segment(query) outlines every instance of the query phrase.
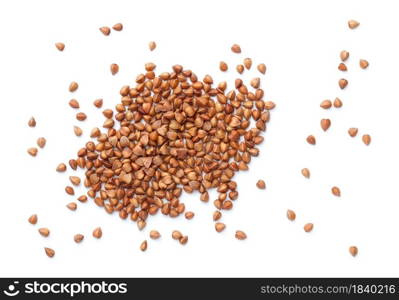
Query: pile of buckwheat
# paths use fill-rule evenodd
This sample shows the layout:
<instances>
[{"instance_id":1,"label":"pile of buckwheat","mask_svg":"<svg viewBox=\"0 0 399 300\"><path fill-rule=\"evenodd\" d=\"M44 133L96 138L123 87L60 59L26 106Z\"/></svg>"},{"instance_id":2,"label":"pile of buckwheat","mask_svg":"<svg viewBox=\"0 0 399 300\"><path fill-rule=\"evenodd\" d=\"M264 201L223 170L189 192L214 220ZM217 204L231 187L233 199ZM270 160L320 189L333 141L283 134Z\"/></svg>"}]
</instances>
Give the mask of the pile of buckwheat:
<instances>
[{"instance_id":1,"label":"pile of buckwheat","mask_svg":"<svg viewBox=\"0 0 399 300\"><path fill-rule=\"evenodd\" d=\"M186 211L185 205L181 200L182 193L200 192L200 201L209 202L209 189L217 189L218 197L213 202L216 210L213 214L214 222L220 220L223 210L231 210L238 196L237 184L233 179L236 172L246 171L252 158L259 155L258 145L263 142L262 134L270 117L270 111L276 106L273 102L264 100L264 92L260 87L260 77L253 78L248 84L237 78L232 89L226 82L215 83L210 74L198 79L196 74L180 65L174 65L170 71L157 73L155 63L145 63L145 71L137 76L135 82L120 89L120 102L112 109L103 110L104 124L91 130L90 137L85 146L77 151L76 158L69 159L69 170L83 169L86 177L68 176L71 184L64 188L68 195L75 196L74 186L85 185L88 194L77 196L79 203L90 200L110 214L117 214L122 219L129 219L135 222L140 230L145 227L150 216L160 213L168 217L175 218L183 214L187 220L194 218L194 212ZM241 74L252 67L252 59L246 58L235 68ZM189 237L176 230L172 232L172 238L185 245ZM71 109L80 109L80 104L75 98L68 102ZM235 237L240 240L246 239L246 234L241 230L236 230ZM79 122L87 119L85 112L78 112L75 117ZM101 238L103 230L99 227L93 230L94 238ZM116 75L120 67L114 62L110 67L111 74ZM57 172L66 172L68 168L64 162L56 167ZM217 222L214 229L218 232L224 231L225 223ZM71 94L80 87L76 81L69 84ZM158 239L161 235L157 230L151 230L150 239ZM231 48L232 52L239 54L242 48L235 43ZM111 29L105 26L99 29L106 36L110 35ZM82 234L75 234L74 239L78 244L85 238ZM258 72L265 74L266 66L262 63L257 66ZM224 73L229 68L226 62L220 62L220 68ZM46 254L51 258L56 253L53 249L45 248ZM98 98L93 104L98 108L102 108L103 100ZM139 247L143 252L147 249L148 243L145 239ZM82 130L76 125L73 130L77 136L82 136ZM66 208L76 210L77 202L70 202ZM123 25L119 23L113 26L114 31L122 31ZM64 43L55 43L56 49L64 51ZM39 152L35 147L27 151L34 156ZM155 42L149 42L149 48L152 52L156 47ZM33 225L38 221L35 214L29 220ZM45 141L43 137L37 144L44 148ZM32 116L29 125L34 127L36 122ZM45 233L49 236L49 229L41 230L41 234Z\"/></svg>"}]
</instances>

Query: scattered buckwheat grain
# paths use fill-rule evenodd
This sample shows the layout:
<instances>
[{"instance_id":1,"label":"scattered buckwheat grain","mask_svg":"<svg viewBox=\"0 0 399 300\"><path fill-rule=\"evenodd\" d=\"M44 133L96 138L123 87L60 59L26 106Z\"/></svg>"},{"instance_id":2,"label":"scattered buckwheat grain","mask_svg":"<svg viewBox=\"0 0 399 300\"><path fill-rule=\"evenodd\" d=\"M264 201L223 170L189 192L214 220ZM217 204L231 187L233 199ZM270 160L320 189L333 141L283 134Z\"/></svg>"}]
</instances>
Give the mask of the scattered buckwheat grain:
<instances>
[{"instance_id":1,"label":"scattered buckwheat grain","mask_svg":"<svg viewBox=\"0 0 399 300\"><path fill-rule=\"evenodd\" d=\"M80 243L84 238L84 235L80 234L76 234L75 236L74 234L74 240L76 243Z\"/></svg>"},{"instance_id":2,"label":"scattered buckwheat grain","mask_svg":"<svg viewBox=\"0 0 399 300\"><path fill-rule=\"evenodd\" d=\"M146 240L144 240L140 245L140 250L144 252L145 250L146 252L147 248L148 244Z\"/></svg>"},{"instance_id":3,"label":"scattered buckwheat grain","mask_svg":"<svg viewBox=\"0 0 399 300\"><path fill-rule=\"evenodd\" d=\"M82 121L86 120L87 116L85 113L81 112L80 112L76 114L76 118L78 121Z\"/></svg>"},{"instance_id":4,"label":"scattered buckwheat grain","mask_svg":"<svg viewBox=\"0 0 399 300\"><path fill-rule=\"evenodd\" d=\"M363 59L360 59L359 64L362 69L366 69L369 65L368 61Z\"/></svg>"},{"instance_id":5,"label":"scattered buckwheat grain","mask_svg":"<svg viewBox=\"0 0 399 300\"><path fill-rule=\"evenodd\" d=\"M288 209L286 214L288 219L291 221L294 221L296 218L296 213L292 210Z\"/></svg>"},{"instance_id":6,"label":"scattered buckwheat grain","mask_svg":"<svg viewBox=\"0 0 399 300\"><path fill-rule=\"evenodd\" d=\"M367 134L366 134L362 136L362 140L364 144L368 146L371 142L371 136Z\"/></svg>"},{"instance_id":7,"label":"scattered buckwheat grain","mask_svg":"<svg viewBox=\"0 0 399 300\"><path fill-rule=\"evenodd\" d=\"M237 44L233 44L231 48L232 52L237 53L241 53L241 49L239 45Z\"/></svg>"},{"instance_id":8,"label":"scattered buckwheat grain","mask_svg":"<svg viewBox=\"0 0 399 300\"><path fill-rule=\"evenodd\" d=\"M123 28L123 24L122 23L118 23L114 25L113 26L112 28L116 31L121 31Z\"/></svg>"},{"instance_id":9,"label":"scattered buckwheat grain","mask_svg":"<svg viewBox=\"0 0 399 300\"><path fill-rule=\"evenodd\" d=\"M216 223L215 224L215 229L217 232L221 232L225 229L226 225L224 223L218 222Z\"/></svg>"},{"instance_id":10,"label":"scattered buckwheat grain","mask_svg":"<svg viewBox=\"0 0 399 300\"><path fill-rule=\"evenodd\" d=\"M98 29L106 36L108 36L109 35L111 31L109 27L105 26L101 27Z\"/></svg>"},{"instance_id":11,"label":"scattered buckwheat grain","mask_svg":"<svg viewBox=\"0 0 399 300\"><path fill-rule=\"evenodd\" d=\"M236 69L239 74L242 74L244 71L244 66L241 64L240 64L236 66Z\"/></svg>"},{"instance_id":12,"label":"scattered buckwheat grain","mask_svg":"<svg viewBox=\"0 0 399 300\"><path fill-rule=\"evenodd\" d=\"M348 22L348 26L350 29L354 29L358 27L360 24L358 21L354 20L349 20Z\"/></svg>"},{"instance_id":13,"label":"scattered buckwheat grain","mask_svg":"<svg viewBox=\"0 0 399 300\"><path fill-rule=\"evenodd\" d=\"M69 91L71 92L75 92L78 88L79 87L78 83L73 81L73 82L70 83L69 87Z\"/></svg>"},{"instance_id":14,"label":"scattered buckwheat grain","mask_svg":"<svg viewBox=\"0 0 399 300\"><path fill-rule=\"evenodd\" d=\"M228 65L223 61L222 60L219 64L219 69L224 72L228 70Z\"/></svg>"},{"instance_id":15,"label":"scattered buckwheat grain","mask_svg":"<svg viewBox=\"0 0 399 300\"><path fill-rule=\"evenodd\" d=\"M74 211L77 209L77 204L73 202L71 202L66 205L66 206L69 210Z\"/></svg>"},{"instance_id":16,"label":"scattered buckwheat grain","mask_svg":"<svg viewBox=\"0 0 399 300\"><path fill-rule=\"evenodd\" d=\"M309 144L314 145L316 144L316 139L313 135L309 135L306 139L306 140Z\"/></svg>"},{"instance_id":17,"label":"scattered buckwheat grain","mask_svg":"<svg viewBox=\"0 0 399 300\"><path fill-rule=\"evenodd\" d=\"M353 257L357 256L358 252L358 248L356 246L353 246L349 247L349 252Z\"/></svg>"},{"instance_id":18,"label":"scattered buckwheat grain","mask_svg":"<svg viewBox=\"0 0 399 300\"><path fill-rule=\"evenodd\" d=\"M101 227L98 227L94 229L92 234L94 238L100 239L102 236L102 231Z\"/></svg>"},{"instance_id":19,"label":"scattered buckwheat grain","mask_svg":"<svg viewBox=\"0 0 399 300\"><path fill-rule=\"evenodd\" d=\"M266 70L266 65L262 63L260 64L258 64L257 68L260 73L265 74Z\"/></svg>"},{"instance_id":20,"label":"scattered buckwheat grain","mask_svg":"<svg viewBox=\"0 0 399 300\"><path fill-rule=\"evenodd\" d=\"M93 103L94 106L98 108L101 108L103 104L103 99L96 99Z\"/></svg>"},{"instance_id":21,"label":"scattered buckwheat grain","mask_svg":"<svg viewBox=\"0 0 399 300\"><path fill-rule=\"evenodd\" d=\"M35 127L36 125L36 121L34 117L31 117L28 122L28 126L31 127Z\"/></svg>"},{"instance_id":22,"label":"scattered buckwheat grain","mask_svg":"<svg viewBox=\"0 0 399 300\"><path fill-rule=\"evenodd\" d=\"M339 197L341 196L341 192L339 188L335 186L331 188L332 194L335 196Z\"/></svg>"},{"instance_id":23,"label":"scattered buckwheat grain","mask_svg":"<svg viewBox=\"0 0 399 300\"><path fill-rule=\"evenodd\" d=\"M46 144L46 139L43 137L39 137L37 140L37 144L40 148L44 148Z\"/></svg>"},{"instance_id":24,"label":"scattered buckwheat grain","mask_svg":"<svg viewBox=\"0 0 399 300\"><path fill-rule=\"evenodd\" d=\"M150 234L150 238L153 239L158 239L162 236L161 235L157 230L151 230L149 236Z\"/></svg>"},{"instance_id":25,"label":"scattered buckwheat grain","mask_svg":"<svg viewBox=\"0 0 399 300\"><path fill-rule=\"evenodd\" d=\"M320 123L321 127L324 130L322 131L327 131L329 128L331 124L331 123L330 119L321 119Z\"/></svg>"},{"instance_id":26,"label":"scattered buckwheat grain","mask_svg":"<svg viewBox=\"0 0 399 300\"><path fill-rule=\"evenodd\" d=\"M47 228L42 228L38 229L38 231L40 234L41 235L44 237L48 237L50 233L50 230Z\"/></svg>"},{"instance_id":27,"label":"scattered buckwheat grain","mask_svg":"<svg viewBox=\"0 0 399 300\"><path fill-rule=\"evenodd\" d=\"M156 43L154 41L150 41L152 42L149 42L149 47L150 51L153 51L156 47Z\"/></svg>"},{"instance_id":28,"label":"scattered buckwheat grain","mask_svg":"<svg viewBox=\"0 0 399 300\"><path fill-rule=\"evenodd\" d=\"M304 168L301 170L301 174L306 178L310 178L310 172L308 168Z\"/></svg>"},{"instance_id":29,"label":"scattered buckwheat grain","mask_svg":"<svg viewBox=\"0 0 399 300\"><path fill-rule=\"evenodd\" d=\"M354 137L356 136L358 132L358 128L349 128L348 131L348 135L349 133L350 137Z\"/></svg>"},{"instance_id":30,"label":"scattered buckwheat grain","mask_svg":"<svg viewBox=\"0 0 399 300\"><path fill-rule=\"evenodd\" d=\"M194 216L194 213L190 211L189 211L185 213L185 217L187 220L191 220Z\"/></svg>"},{"instance_id":31,"label":"scattered buckwheat grain","mask_svg":"<svg viewBox=\"0 0 399 300\"><path fill-rule=\"evenodd\" d=\"M112 75L113 75L117 74L119 70L119 66L117 64L113 63L112 65L111 63L110 70Z\"/></svg>"},{"instance_id":32,"label":"scattered buckwheat grain","mask_svg":"<svg viewBox=\"0 0 399 300\"><path fill-rule=\"evenodd\" d=\"M256 186L260 189L265 189L266 187L265 181L263 180L258 180L256 184Z\"/></svg>"},{"instance_id":33,"label":"scattered buckwheat grain","mask_svg":"<svg viewBox=\"0 0 399 300\"><path fill-rule=\"evenodd\" d=\"M235 234L236 239L241 240L245 240L247 237L246 233L240 230L237 230Z\"/></svg>"},{"instance_id":34,"label":"scattered buckwheat grain","mask_svg":"<svg viewBox=\"0 0 399 300\"><path fill-rule=\"evenodd\" d=\"M58 50L62 52L65 48L65 44L61 42L57 42L56 44L55 42L55 45Z\"/></svg>"},{"instance_id":35,"label":"scattered buckwheat grain","mask_svg":"<svg viewBox=\"0 0 399 300\"><path fill-rule=\"evenodd\" d=\"M27 150L28 154L29 154L34 157L37 155L38 151L38 149L34 147L32 147Z\"/></svg>"},{"instance_id":36,"label":"scattered buckwheat grain","mask_svg":"<svg viewBox=\"0 0 399 300\"><path fill-rule=\"evenodd\" d=\"M347 71L347 67L344 63L340 63L338 67L339 70L342 71Z\"/></svg>"},{"instance_id":37,"label":"scattered buckwheat grain","mask_svg":"<svg viewBox=\"0 0 399 300\"><path fill-rule=\"evenodd\" d=\"M312 223L308 223L304 225L304 231L307 232L311 232L313 229L314 225Z\"/></svg>"},{"instance_id":38,"label":"scattered buckwheat grain","mask_svg":"<svg viewBox=\"0 0 399 300\"><path fill-rule=\"evenodd\" d=\"M35 225L37 223L38 219L37 215L35 214L31 215L28 219L28 222L33 225Z\"/></svg>"},{"instance_id":39,"label":"scattered buckwheat grain","mask_svg":"<svg viewBox=\"0 0 399 300\"><path fill-rule=\"evenodd\" d=\"M80 107L79 102L75 99L71 99L69 102L69 106L75 109L81 108Z\"/></svg>"},{"instance_id":40,"label":"scattered buckwheat grain","mask_svg":"<svg viewBox=\"0 0 399 300\"><path fill-rule=\"evenodd\" d=\"M250 58L245 58L243 62L244 65L247 70L249 70L251 68L252 64L252 59Z\"/></svg>"},{"instance_id":41,"label":"scattered buckwheat grain","mask_svg":"<svg viewBox=\"0 0 399 300\"><path fill-rule=\"evenodd\" d=\"M343 89L348 85L348 81L346 79L342 78L338 81L338 83L340 88Z\"/></svg>"},{"instance_id":42,"label":"scattered buckwheat grain","mask_svg":"<svg viewBox=\"0 0 399 300\"><path fill-rule=\"evenodd\" d=\"M333 104L335 108L339 108L342 107L343 103L342 102L339 98L335 98L334 102Z\"/></svg>"},{"instance_id":43,"label":"scattered buckwheat grain","mask_svg":"<svg viewBox=\"0 0 399 300\"><path fill-rule=\"evenodd\" d=\"M328 100L323 100L320 105L320 107L324 109L328 109L331 108L332 104L332 102L331 101L327 99Z\"/></svg>"},{"instance_id":44,"label":"scattered buckwheat grain","mask_svg":"<svg viewBox=\"0 0 399 300\"><path fill-rule=\"evenodd\" d=\"M346 61L349 57L349 52L345 50L342 50L340 53L340 57L342 61Z\"/></svg>"},{"instance_id":45,"label":"scattered buckwheat grain","mask_svg":"<svg viewBox=\"0 0 399 300\"><path fill-rule=\"evenodd\" d=\"M54 257L55 253L55 251L53 249L45 247L44 249L47 256L51 258Z\"/></svg>"}]
</instances>

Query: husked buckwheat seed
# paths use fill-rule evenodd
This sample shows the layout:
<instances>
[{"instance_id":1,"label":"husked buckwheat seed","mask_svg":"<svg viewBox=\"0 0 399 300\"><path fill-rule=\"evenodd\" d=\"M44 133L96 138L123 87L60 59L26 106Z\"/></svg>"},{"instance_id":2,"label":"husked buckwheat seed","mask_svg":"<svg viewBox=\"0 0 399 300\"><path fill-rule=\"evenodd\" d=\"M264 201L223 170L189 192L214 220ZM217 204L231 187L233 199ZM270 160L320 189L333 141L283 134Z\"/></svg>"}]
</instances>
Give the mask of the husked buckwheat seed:
<instances>
[{"instance_id":1,"label":"husked buckwheat seed","mask_svg":"<svg viewBox=\"0 0 399 300\"><path fill-rule=\"evenodd\" d=\"M119 66L117 64L113 63L110 67L111 73L113 75L117 74L119 70Z\"/></svg>"},{"instance_id":2,"label":"husked buckwheat seed","mask_svg":"<svg viewBox=\"0 0 399 300\"><path fill-rule=\"evenodd\" d=\"M176 240L178 240L183 237L182 233L180 231L174 230L172 233L172 238Z\"/></svg>"},{"instance_id":3,"label":"husked buckwheat seed","mask_svg":"<svg viewBox=\"0 0 399 300\"><path fill-rule=\"evenodd\" d=\"M367 134L366 134L362 136L362 140L364 144L368 146L371 142L371 136Z\"/></svg>"},{"instance_id":4,"label":"husked buckwheat seed","mask_svg":"<svg viewBox=\"0 0 399 300\"><path fill-rule=\"evenodd\" d=\"M353 257L357 256L358 252L358 248L356 246L353 246L349 247L349 252Z\"/></svg>"},{"instance_id":5,"label":"husked buckwheat seed","mask_svg":"<svg viewBox=\"0 0 399 300\"><path fill-rule=\"evenodd\" d=\"M344 63L340 63L338 67L339 70L342 71L347 71L347 67Z\"/></svg>"},{"instance_id":6,"label":"husked buckwheat seed","mask_svg":"<svg viewBox=\"0 0 399 300\"><path fill-rule=\"evenodd\" d=\"M98 227L94 229L92 234L94 238L100 239L102 236L102 231L101 227Z\"/></svg>"},{"instance_id":7,"label":"husked buckwheat seed","mask_svg":"<svg viewBox=\"0 0 399 300\"><path fill-rule=\"evenodd\" d=\"M250 58L245 58L243 62L244 65L247 70L249 70L251 68L252 64L252 59Z\"/></svg>"},{"instance_id":8,"label":"husked buckwheat seed","mask_svg":"<svg viewBox=\"0 0 399 300\"><path fill-rule=\"evenodd\" d=\"M255 89L259 88L260 84L260 78L258 77L254 78L250 81L251 88L252 86Z\"/></svg>"},{"instance_id":9,"label":"husked buckwheat seed","mask_svg":"<svg viewBox=\"0 0 399 300\"><path fill-rule=\"evenodd\" d=\"M57 42L56 44L55 42L55 45L58 50L62 52L65 48L65 44L61 42Z\"/></svg>"},{"instance_id":10,"label":"husked buckwheat seed","mask_svg":"<svg viewBox=\"0 0 399 300\"><path fill-rule=\"evenodd\" d=\"M75 92L78 88L79 87L78 83L73 81L73 82L70 83L69 87L69 91L71 92Z\"/></svg>"},{"instance_id":11,"label":"husked buckwheat seed","mask_svg":"<svg viewBox=\"0 0 399 300\"><path fill-rule=\"evenodd\" d=\"M45 248L45 252L47 256L51 258L54 257L55 253L55 251L53 249L45 247L44 250Z\"/></svg>"},{"instance_id":12,"label":"husked buckwheat seed","mask_svg":"<svg viewBox=\"0 0 399 300\"><path fill-rule=\"evenodd\" d=\"M39 137L37 140L37 144L40 148L44 148L46 144L46 139L43 137Z\"/></svg>"},{"instance_id":13,"label":"husked buckwheat seed","mask_svg":"<svg viewBox=\"0 0 399 300\"><path fill-rule=\"evenodd\" d=\"M153 239L158 239L162 236L161 235L157 230L151 230L150 233L150 238Z\"/></svg>"},{"instance_id":14,"label":"husked buckwheat seed","mask_svg":"<svg viewBox=\"0 0 399 300\"><path fill-rule=\"evenodd\" d=\"M342 50L340 53L340 57L342 61L346 61L349 57L349 52L345 50Z\"/></svg>"},{"instance_id":15,"label":"husked buckwheat seed","mask_svg":"<svg viewBox=\"0 0 399 300\"><path fill-rule=\"evenodd\" d=\"M98 108L101 108L103 104L103 99L96 99L93 103L94 106Z\"/></svg>"},{"instance_id":16,"label":"husked buckwheat seed","mask_svg":"<svg viewBox=\"0 0 399 300\"><path fill-rule=\"evenodd\" d=\"M179 239L180 244L185 245L188 241L188 236L184 236Z\"/></svg>"},{"instance_id":17,"label":"husked buckwheat seed","mask_svg":"<svg viewBox=\"0 0 399 300\"><path fill-rule=\"evenodd\" d=\"M215 224L215 229L217 232L221 232L225 229L226 225L223 223L218 222L216 223Z\"/></svg>"},{"instance_id":18,"label":"husked buckwheat seed","mask_svg":"<svg viewBox=\"0 0 399 300\"><path fill-rule=\"evenodd\" d=\"M241 53L241 49L239 45L237 44L233 44L231 48L232 52L237 53Z\"/></svg>"},{"instance_id":19,"label":"husked buckwheat seed","mask_svg":"<svg viewBox=\"0 0 399 300\"><path fill-rule=\"evenodd\" d=\"M222 216L222 213L219 211L215 211L213 214L213 220L215 221L219 220Z\"/></svg>"},{"instance_id":20,"label":"husked buckwheat seed","mask_svg":"<svg viewBox=\"0 0 399 300\"><path fill-rule=\"evenodd\" d=\"M154 41L150 41L152 42L149 42L149 47L150 51L153 51L156 47L156 43Z\"/></svg>"},{"instance_id":21,"label":"husked buckwheat seed","mask_svg":"<svg viewBox=\"0 0 399 300\"><path fill-rule=\"evenodd\" d=\"M333 104L335 108L339 108L342 107L343 103L342 102L339 98L335 98L334 102Z\"/></svg>"},{"instance_id":22,"label":"husked buckwheat seed","mask_svg":"<svg viewBox=\"0 0 399 300\"><path fill-rule=\"evenodd\" d=\"M75 99L71 99L69 102L70 107L77 109L80 108L79 102Z\"/></svg>"},{"instance_id":23,"label":"husked buckwheat seed","mask_svg":"<svg viewBox=\"0 0 399 300\"><path fill-rule=\"evenodd\" d=\"M81 241L84 239L84 235L80 234L76 234L75 236L74 234L74 241L77 243L83 242Z\"/></svg>"},{"instance_id":24,"label":"husked buckwheat seed","mask_svg":"<svg viewBox=\"0 0 399 300\"><path fill-rule=\"evenodd\" d=\"M195 214L192 212L190 211L185 213L185 217L187 220L191 220L194 216Z\"/></svg>"},{"instance_id":25,"label":"husked buckwheat seed","mask_svg":"<svg viewBox=\"0 0 399 300\"><path fill-rule=\"evenodd\" d=\"M98 29L106 36L108 36L109 35L111 31L109 27L105 26L101 27Z\"/></svg>"},{"instance_id":26,"label":"husked buckwheat seed","mask_svg":"<svg viewBox=\"0 0 399 300\"><path fill-rule=\"evenodd\" d=\"M78 121L82 121L86 120L87 116L85 113L81 112L80 112L76 114L76 118Z\"/></svg>"},{"instance_id":27,"label":"husked buckwheat seed","mask_svg":"<svg viewBox=\"0 0 399 300\"><path fill-rule=\"evenodd\" d=\"M146 252L147 248L148 244L146 240L145 240L141 243L140 248L140 250L144 252L145 250Z\"/></svg>"},{"instance_id":28,"label":"husked buckwheat seed","mask_svg":"<svg viewBox=\"0 0 399 300\"><path fill-rule=\"evenodd\" d=\"M342 78L341 78L338 83L340 88L343 89L348 85L348 81L346 79Z\"/></svg>"},{"instance_id":29,"label":"husked buckwheat seed","mask_svg":"<svg viewBox=\"0 0 399 300\"><path fill-rule=\"evenodd\" d=\"M236 66L236 69L239 74L242 74L244 71L244 65L240 64Z\"/></svg>"},{"instance_id":30,"label":"husked buckwheat seed","mask_svg":"<svg viewBox=\"0 0 399 300\"><path fill-rule=\"evenodd\" d=\"M77 126L74 126L74 132L76 136L81 136L83 132L81 128Z\"/></svg>"},{"instance_id":31,"label":"husked buckwheat seed","mask_svg":"<svg viewBox=\"0 0 399 300\"><path fill-rule=\"evenodd\" d=\"M77 204L73 202L71 202L66 205L66 206L69 210L74 211L77 209Z\"/></svg>"},{"instance_id":32,"label":"husked buckwheat seed","mask_svg":"<svg viewBox=\"0 0 399 300\"><path fill-rule=\"evenodd\" d=\"M228 65L223 61L222 60L219 64L219 69L224 72L228 70Z\"/></svg>"},{"instance_id":33,"label":"husked buckwheat seed","mask_svg":"<svg viewBox=\"0 0 399 300\"><path fill-rule=\"evenodd\" d=\"M38 151L38 149L34 147L32 147L27 150L28 154L29 154L34 157L37 155Z\"/></svg>"},{"instance_id":34,"label":"husked buckwheat seed","mask_svg":"<svg viewBox=\"0 0 399 300\"><path fill-rule=\"evenodd\" d=\"M38 219L37 215L35 214L31 215L28 219L28 222L33 225L35 225L37 223Z\"/></svg>"},{"instance_id":35,"label":"husked buckwheat seed","mask_svg":"<svg viewBox=\"0 0 399 300\"><path fill-rule=\"evenodd\" d=\"M123 24L122 23L118 23L114 25L113 25L112 29L114 29L116 31L121 31L123 28Z\"/></svg>"},{"instance_id":36,"label":"husked buckwheat seed","mask_svg":"<svg viewBox=\"0 0 399 300\"><path fill-rule=\"evenodd\" d=\"M245 240L247 237L246 233L240 230L237 230L235 234L236 239L241 240Z\"/></svg>"},{"instance_id":37,"label":"husked buckwheat seed","mask_svg":"<svg viewBox=\"0 0 399 300\"><path fill-rule=\"evenodd\" d=\"M45 237L48 237L50 233L50 230L47 228L42 228L38 229L38 230L40 234L41 235Z\"/></svg>"},{"instance_id":38,"label":"husked buckwheat seed","mask_svg":"<svg viewBox=\"0 0 399 300\"><path fill-rule=\"evenodd\" d=\"M327 99L328 100L323 100L320 105L320 107L324 109L328 109L331 108L332 104L332 102L331 101Z\"/></svg>"},{"instance_id":39,"label":"husked buckwheat seed","mask_svg":"<svg viewBox=\"0 0 399 300\"><path fill-rule=\"evenodd\" d=\"M314 145L316 144L316 140L314 136L313 135L309 135L306 139L306 140L309 144Z\"/></svg>"},{"instance_id":40,"label":"husked buckwheat seed","mask_svg":"<svg viewBox=\"0 0 399 300\"><path fill-rule=\"evenodd\" d=\"M327 131L329 128L330 127L331 123L330 119L322 119L320 123L321 127L324 130L322 131Z\"/></svg>"},{"instance_id":41,"label":"husked buckwheat seed","mask_svg":"<svg viewBox=\"0 0 399 300\"><path fill-rule=\"evenodd\" d=\"M306 178L310 178L310 172L308 168L304 168L301 170L301 174Z\"/></svg>"},{"instance_id":42,"label":"husked buckwheat seed","mask_svg":"<svg viewBox=\"0 0 399 300\"><path fill-rule=\"evenodd\" d=\"M356 136L358 132L358 128L349 128L348 130L348 134L352 137L355 137Z\"/></svg>"},{"instance_id":43,"label":"husked buckwheat seed","mask_svg":"<svg viewBox=\"0 0 399 300\"><path fill-rule=\"evenodd\" d=\"M354 20L349 20L348 22L348 26L350 29L354 29L358 27L360 24L358 21Z\"/></svg>"},{"instance_id":44,"label":"husked buckwheat seed","mask_svg":"<svg viewBox=\"0 0 399 300\"><path fill-rule=\"evenodd\" d=\"M260 73L265 74L266 70L266 65L262 63L260 64L258 64L257 68Z\"/></svg>"},{"instance_id":45,"label":"husked buckwheat seed","mask_svg":"<svg viewBox=\"0 0 399 300\"><path fill-rule=\"evenodd\" d=\"M359 64L362 69L366 69L369 65L368 61L363 59L360 59Z\"/></svg>"},{"instance_id":46,"label":"husked buckwheat seed","mask_svg":"<svg viewBox=\"0 0 399 300\"><path fill-rule=\"evenodd\" d=\"M86 202L88 198L87 197L86 195L82 195L78 197L77 200L81 202Z\"/></svg>"},{"instance_id":47,"label":"husked buckwheat seed","mask_svg":"<svg viewBox=\"0 0 399 300\"><path fill-rule=\"evenodd\" d=\"M339 197L341 196L341 192L339 188L335 186L331 189L333 195Z\"/></svg>"},{"instance_id":48,"label":"husked buckwheat seed","mask_svg":"<svg viewBox=\"0 0 399 300\"><path fill-rule=\"evenodd\" d=\"M308 223L304 225L304 231L308 233L312 231L314 226L313 223Z\"/></svg>"},{"instance_id":49,"label":"husked buckwheat seed","mask_svg":"<svg viewBox=\"0 0 399 300\"><path fill-rule=\"evenodd\" d=\"M289 209L288 209L286 214L288 219L291 221L294 221L296 219L296 215L294 211Z\"/></svg>"},{"instance_id":50,"label":"husked buckwheat seed","mask_svg":"<svg viewBox=\"0 0 399 300\"><path fill-rule=\"evenodd\" d=\"M265 189L266 187L265 181L263 180L258 180L256 184L256 186L260 189Z\"/></svg>"},{"instance_id":51,"label":"husked buckwheat seed","mask_svg":"<svg viewBox=\"0 0 399 300\"><path fill-rule=\"evenodd\" d=\"M75 194L74 191L73 187L69 186L66 186L65 189L66 193L70 195L74 195Z\"/></svg>"},{"instance_id":52,"label":"husked buckwheat seed","mask_svg":"<svg viewBox=\"0 0 399 300\"><path fill-rule=\"evenodd\" d=\"M36 121L34 117L31 117L28 122L28 126L31 127L35 127L36 125Z\"/></svg>"}]
</instances>

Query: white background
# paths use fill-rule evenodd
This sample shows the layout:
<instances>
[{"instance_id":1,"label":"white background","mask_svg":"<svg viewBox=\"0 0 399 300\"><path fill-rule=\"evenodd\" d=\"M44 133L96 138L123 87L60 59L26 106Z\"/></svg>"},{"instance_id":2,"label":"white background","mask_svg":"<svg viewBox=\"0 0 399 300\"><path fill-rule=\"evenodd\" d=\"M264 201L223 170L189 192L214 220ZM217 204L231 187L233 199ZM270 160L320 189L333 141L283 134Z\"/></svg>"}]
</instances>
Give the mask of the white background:
<instances>
[{"instance_id":1,"label":"white background","mask_svg":"<svg viewBox=\"0 0 399 300\"><path fill-rule=\"evenodd\" d=\"M399 157L397 113L399 108L398 89L399 54L397 1L72 1L0 1L1 54L0 59L1 148L0 276L399 276L398 210L399 206L398 176ZM218 81L227 80L231 87L236 76L235 65L250 56L255 65L263 61L267 66L267 74L261 78L267 99L276 103L261 149L261 155L252 161L249 171L235 176L241 194L232 211L224 213L222 220L228 226L223 233L216 233L212 219L213 204L200 202L198 194L181 197L188 209L197 213L193 220L167 218L160 214L148 220L148 226L140 233L134 223L106 213L91 202L79 205L75 213L64 206L75 198L65 194L64 187L69 183L67 174L58 174L54 169L59 162L67 162L86 141L91 128L102 124L103 116L92 104L94 98L104 98L104 108L112 108L118 103L120 86L132 83L147 61L156 62L158 72L168 71L176 62L193 70L200 78L209 73ZM88 114L88 120L79 124L67 102L73 97L80 101L82 110ZM34 159L26 153L40 135L47 138L47 145ZM345 105L340 109L323 110L318 106L322 100L340 97ZM149 240L148 250L142 253L138 247L152 229L158 229L163 236L159 241ZM102 25L110 26L121 21L126 28L105 38L98 29ZM347 73L338 72L339 52L344 49L350 52ZM170 238L173 228L189 235L189 243L185 247ZM320 128L320 118L332 119L331 128L325 133ZM246 242L234 239L235 229L243 229L248 235ZM103 239L92 239L91 232L97 225L103 228ZM343 75L350 81L348 87L342 92L336 82ZM228 62L230 69L225 75L217 69L220 59ZM287 208L297 211L297 221L289 222L285 216ZM80 139L73 135L72 125L82 126L85 134ZM72 95L67 88L72 79L80 83L79 90ZM356 30L348 30L347 21L352 18L362 22ZM372 135L372 143L368 148L360 141L363 133ZM341 188L342 198L333 197L329 189L336 184ZM120 73L113 77L108 68L112 62L120 65ZM368 70L361 70L357 64L361 57L371 62ZM359 127L359 136L353 139L346 134L349 127ZM56 256L50 260L44 253L44 246L55 248ZM50 237L42 238L37 231L39 227L50 227ZM313 147L304 142L308 134L316 135L317 145ZM266 180L267 190L258 190L254 185L259 178ZM37 226L30 225L26 219L33 213L39 214ZM359 247L359 255L354 259L347 250L352 244ZM85 234L85 240L79 245L72 242L75 233ZM242 55L233 54L229 47L234 43L240 43ZM311 169L311 179L307 180L299 174L302 167ZM64 52L57 51L53 44L59 40L67 44ZM314 222L314 232L305 233L302 226L308 222ZM28 128L27 122L31 115L36 116L37 128ZM259 74L254 67L251 72L245 71L246 81ZM157 42L157 50L150 52L147 45L152 40ZM85 191L77 188L78 195Z\"/></svg>"}]
</instances>

